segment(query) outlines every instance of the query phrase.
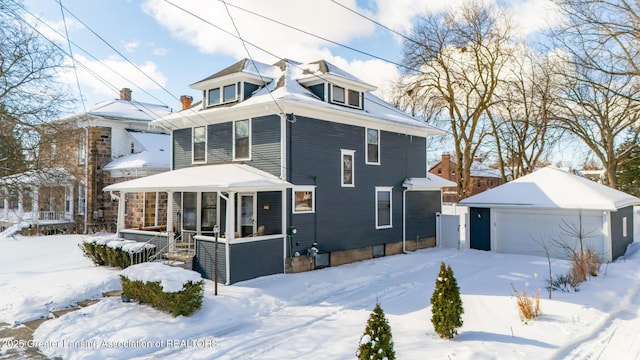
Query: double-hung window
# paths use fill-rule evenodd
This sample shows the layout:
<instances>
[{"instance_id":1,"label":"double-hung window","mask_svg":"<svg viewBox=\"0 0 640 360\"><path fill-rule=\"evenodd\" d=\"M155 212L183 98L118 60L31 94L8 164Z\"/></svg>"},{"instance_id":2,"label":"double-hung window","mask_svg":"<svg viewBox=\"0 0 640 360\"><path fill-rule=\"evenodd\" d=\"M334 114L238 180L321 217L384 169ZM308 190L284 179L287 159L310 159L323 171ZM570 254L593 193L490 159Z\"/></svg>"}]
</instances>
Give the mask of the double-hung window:
<instances>
[{"instance_id":1,"label":"double-hung window","mask_svg":"<svg viewBox=\"0 0 640 360\"><path fill-rule=\"evenodd\" d=\"M193 163L206 162L206 129L205 125L200 127L194 127L192 135L193 145L193 160L192 158Z\"/></svg>"},{"instance_id":2,"label":"double-hung window","mask_svg":"<svg viewBox=\"0 0 640 360\"><path fill-rule=\"evenodd\" d=\"M380 144L379 142L380 130L367 128L366 131L366 164L380 165Z\"/></svg>"},{"instance_id":3,"label":"double-hung window","mask_svg":"<svg viewBox=\"0 0 640 360\"><path fill-rule=\"evenodd\" d=\"M244 120L240 120L234 121L233 126L234 137L233 138L233 160L249 160L251 152L251 123L249 119Z\"/></svg>"},{"instance_id":4,"label":"double-hung window","mask_svg":"<svg viewBox=\"0 0 640 360\"><path fill-rule=\"evenodd\" d=\"M341 149L341 175L342 180L341 185L343 187L355 187L354 176L354 158L355 150L349 150Z\"/></svg>"},{"instance_id":5,"label":"double-hung window","mask_svg":"<svg viewBox=\"0 0 640 360\"><path fill-rule=\"evenodd\" d=\"M392 187L375 187L375 202L376 206L375 210L376 218L376 229L392 228Z\"/></svg>"}]
</instances>

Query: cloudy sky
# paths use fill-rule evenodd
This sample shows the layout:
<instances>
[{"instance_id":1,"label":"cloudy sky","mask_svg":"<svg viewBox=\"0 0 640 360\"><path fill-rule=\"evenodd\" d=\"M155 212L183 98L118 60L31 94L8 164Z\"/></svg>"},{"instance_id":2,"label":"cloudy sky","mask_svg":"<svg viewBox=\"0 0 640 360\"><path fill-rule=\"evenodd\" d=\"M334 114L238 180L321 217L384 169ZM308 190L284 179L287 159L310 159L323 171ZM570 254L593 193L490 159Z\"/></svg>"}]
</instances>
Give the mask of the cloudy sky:
<instances>
[{"instance_id":1,"label":"cloudy sky","mask_svg":"<svg viewBox=\"0 0 640 360\"><path fill-rule=\"evenodd\" d=\"M427 11L441 11L445 5L456 6L460 0L228 0L157 0L137 1L115 0L63 0L64 15L58 0L25 0L28 21L38 22L40 31L68 51L69 45L64 35L68 33L81 91L87 108L99 101L118 97L118 89L125 87L132 88L134 100L163 104L179 110L179 95L190 95L197 99L202 95L188 86L244 58L274 63L283 57L303 62L324 59L377 86L383 95L390 82L399 76L400 70L396 64L402 61L402 37L377 24L381 24L401 34L410 34L412 21ZM506 0L501 2L511 10L524 36L547 27L554 14L550 0ZM69 71L61 76L62 81L69 83L74 91L79 92L75 72Z\"/></svg>"}]
</instances>

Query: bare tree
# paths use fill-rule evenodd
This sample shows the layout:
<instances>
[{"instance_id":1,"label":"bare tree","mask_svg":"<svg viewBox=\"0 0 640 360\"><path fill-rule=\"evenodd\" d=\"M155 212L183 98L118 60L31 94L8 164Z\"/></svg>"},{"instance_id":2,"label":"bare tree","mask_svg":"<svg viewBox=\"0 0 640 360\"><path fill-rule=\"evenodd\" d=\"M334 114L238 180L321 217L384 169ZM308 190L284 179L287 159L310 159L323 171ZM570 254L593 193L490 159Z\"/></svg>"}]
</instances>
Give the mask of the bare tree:
<instances>
[{"instance_id":1,"label":"bare tree","mask_svg":"<svg viewBox=\"0 0 640 360\"><path fill-rule=\"evenodd\" d=\"M574 61L593 70L614 75L640 75L640 2L632 0L555 0L566 21L565 26L557 30L554 37L562 46L566 50L570 52Z\"/></svg>"},{"instance_id":2,"label":"bare tree","mask_svg":"<svg viewBox=\"0 0 640 360\"><path fill-rule=\"evenodd\" d=\"M10 173L16 173L24 170L24 162L33 160L37 150L38 133L45 127L52 127L50 120L58 116L61 110L70 103L66 87L57 82L56 74L63 66L63 54L57 46L42 37L22 16L20 2L0 0L0 118L3 122L3 135L13 134L11 139L5 137L3 142L0 142L0 154L8 152L10 147L14 147L19 143L25 156L6 161L2 165Z\"/></svg>"},{"instance_id":3,"label":"bare tree","mask_svg":"<svg viewBox=\"0 0 640 360\"><path fill-rule=\"evenodd\" d=\"M422 111L440 107L444 109L451 126L451 134L455 145L458 200L469 196L470 174L471 164L478 150L487 136L491 135L491 129L487 119L487 110L493 104L495 91L505 64L508 60L510 51L511 27L508 17L500 10L476 3L470 2L448 12L428 15L418 21L411 36L411 41L404 42L404 63L410 68L419 69L418 74L408 74L405 80L409 95L415 99L420 99L424 105L414 107L415 110Z\"/></svg>"},{"instance_id":4,"label":"bare tree","mask_svg":"<svg viewBox=\"0 0 640 360\"><path fill-rule=\"evenodd\" d=\"M507 180L507 175L516 178L532 172L536 166L545 165L548 161L548 156L552 148L561 138L562 131L553 126L554 120L552 114L555 78L552 71L551 60L545 54L536 54L529 47L521 46L518 50L517 56L512 57L512 61L496 94L497 100L494 107L488 111L494 130L494 137L497 144L496 148L501 150L498 154L498 158L501 165L503 181Z\"/></svg>"},{"instance_id":5,"label":"bare tree","mask_svg":"<svg viewBox=\"0 0 640 360\"><path fill-rule=\"evenodd\" d=\"M617 166L621 158L617 156L616 149L625 137L629 138L634 142L638 140L638 126L640 119L640 104L636 95L637 79L631 75L615 75L598 71L585 67L577 67L574 72L564 71L560 96L556 97L557 105L556 116L559 121L559 126L579 138L592 152L604 167L607 185L613 188L617 188Z\"/></svg>"}]
</instances>

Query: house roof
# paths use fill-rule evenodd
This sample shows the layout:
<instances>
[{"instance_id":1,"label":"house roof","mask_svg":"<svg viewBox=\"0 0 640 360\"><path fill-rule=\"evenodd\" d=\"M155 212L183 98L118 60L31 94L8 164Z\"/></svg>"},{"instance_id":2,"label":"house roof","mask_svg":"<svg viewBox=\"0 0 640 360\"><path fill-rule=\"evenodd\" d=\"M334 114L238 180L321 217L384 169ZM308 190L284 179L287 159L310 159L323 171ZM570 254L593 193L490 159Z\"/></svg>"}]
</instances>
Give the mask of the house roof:
<instances>
[{"instance_id":1,"label":"house roof","mask_svg":"<svg viewBox=\"0 0 640 360\"><path fill-rule=\"evenodd\" d=\"M150 121L157 118L166 116L172 113L172 110L168 106L117 99L107 100L98 103L88 110L87 109L87 114L104 117L130 119L142 121Z\"/></svg>"},{"instance_id":2,"label":"house roof","mask_svg":"<svg viewBox=\"0 0 640 360\"><path fill-rule=\"evenodd\" d=\"M517 208L567 209L613 211L628 206L640 204L640 199L622 192L597 183L586 178L552 167L546 167L510 182L460 201L460 205L475 207L487 207L498 208L502 207Z\"/></svg>"},{"instance_id":3,"label":"house roof","mask_svg":"<svg viewBox=\"0 0 640 360\"><path fill-rule=\"evenodd\" d=\"M429 173L426 178L408 178L404 181L403 186L409 190L438 190L444 187L449 187L456 186L456 183L443 178L433 174Z\"/></svg>"},{"instance_id":4,"label":"house roof","mask_svg":"<svg viewBox=\"0 0 640 360\"><path fill-rule=\"evenodd\" d=\"M171 137L167 134L150 133L134 131L128 131L127 133L142 145L144 150L138 153L126 155L122 157L115 159L104 166L103 170L118 170L148 168L170 170L170 143Z\"/></svg>"},{"instance_id":5,"label":"house roof","mask_svg":"<svg viewBox=\"0 0 640 360\"><path fill-rule=\"evenodd\" d=\"M353 82L357 82L363 87L371 86L326 62L320 63L301 64L290 60L285 60L273 65L245 61L234 65L197 83L201 83L222 73L226 76L230 75L231 70L237 70L249 74L260 74L265 80L269 80L267 85L259 89L249 98L241 102L210 108L190 108L153 121L152 124L170 129L181 128L187 126L199 126L218 121L228 121L269 114L285 113L353 124L363 124L383 130L421 136L436 134L445 134L442 130L432 126L407 114L369 92L365 92L364 110L356 109L325 102L299 83L302 78L316 77L323 81L331 82L328 77L324 77L322 67L334 76Z\"/></svg>"},{"instance_id":6,"label":"house roof","mask_svg":"<svg viewBox=\"0 0 640 360\"><path fill-rule=\"evenodd\" d=\"M292 187L293 185L273 175L245 164L219 164L215 165L196 166L169 171L154 175L110 185L102 190L107 191L134 192L194 192L201 191L205 192L226 191L274 191Z\"/></svg>"}]
</instances>

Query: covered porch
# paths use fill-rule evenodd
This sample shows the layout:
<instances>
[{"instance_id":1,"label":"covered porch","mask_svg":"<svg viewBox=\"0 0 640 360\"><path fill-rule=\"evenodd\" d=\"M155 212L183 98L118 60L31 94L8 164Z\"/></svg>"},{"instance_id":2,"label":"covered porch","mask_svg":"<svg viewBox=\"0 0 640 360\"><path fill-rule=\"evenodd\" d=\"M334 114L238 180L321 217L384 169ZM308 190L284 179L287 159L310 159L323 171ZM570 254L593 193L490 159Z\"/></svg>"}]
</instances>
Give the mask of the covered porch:
<instances>
[{"instance_id":1,"label":"covered porch","mask_svg":"<svg viewBox=\"0 0 640 360\"><path fill-rule=\"evenodd\" d=\"M234 276L232 262L242 263L245 270L255 265L251 257L263 255L265 244L271 249L276 243L278 251L271 252L270 264L279 263L280 272L284 272L284 251L286 243L286 190L291 184L263 171L244 164L220 164L184 168L107 186L104 190L111 192L113 198L118 200L117 230L120 236L139 241L149 241L153 239L163 239L157 252L173 252L181 250L194 256L193 268L208 278L212 277L211 267L218 267L218 280L229 284ZM134 192L163 192L167 194L166 226L150 229L125 229L125 215L125 194ZM216 257L211 254L211 244L218 248ZM243 244L235 251L232 247ZM275 270L271 264L269 272Z\"/></svg>"},{"instance_id":2,"label":"covered porch","mask_svg":"<svg viewBox=\"0 0 640 360\"><path fill-rule=\"evenodd\" d=\"M19 174L11 175L0 179L0 228L22 223L30 227L51 224L74 223L74 192L75 178L63 168L51 168L49 169L34 170Z\"/></svg>"}]
</instances>

